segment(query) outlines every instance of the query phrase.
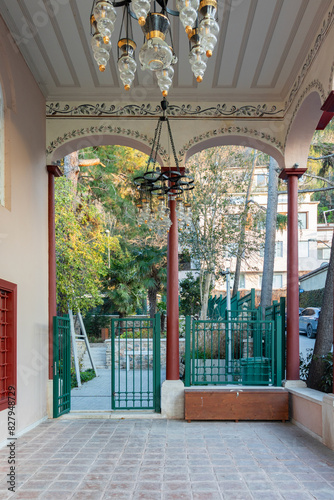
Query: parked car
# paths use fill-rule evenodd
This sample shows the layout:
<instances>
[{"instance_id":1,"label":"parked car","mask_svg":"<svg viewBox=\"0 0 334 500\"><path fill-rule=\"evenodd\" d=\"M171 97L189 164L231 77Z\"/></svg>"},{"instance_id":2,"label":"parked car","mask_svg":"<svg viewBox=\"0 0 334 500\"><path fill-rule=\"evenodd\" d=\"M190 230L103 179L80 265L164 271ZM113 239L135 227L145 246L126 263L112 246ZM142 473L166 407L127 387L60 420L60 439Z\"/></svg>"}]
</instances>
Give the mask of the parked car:
<instances>
[{"instance_id":1,"label":"parked car","mask_svg":"<svg viewBox=\"0 0 334 500\"><path fill-rule=\"evenodd\" d=\"M287 328L287 312L285 312L285 331ZM300 316L302 311L304 311L302 310L304 309L299 307L299 316Z\"/></svg>"},{"instance_id":2,"label":"parked car","mask_svg":"<svg viewBox=\"0 0 334 500\"><path fill-rule=\"evenodd\" d=\"M322 308L312 307L307 308L303 309L299 317L299 332L307 333L306 334L308 338L314 338L317 331L318 322L320 313Z\"/></svg>"}]
</instances>

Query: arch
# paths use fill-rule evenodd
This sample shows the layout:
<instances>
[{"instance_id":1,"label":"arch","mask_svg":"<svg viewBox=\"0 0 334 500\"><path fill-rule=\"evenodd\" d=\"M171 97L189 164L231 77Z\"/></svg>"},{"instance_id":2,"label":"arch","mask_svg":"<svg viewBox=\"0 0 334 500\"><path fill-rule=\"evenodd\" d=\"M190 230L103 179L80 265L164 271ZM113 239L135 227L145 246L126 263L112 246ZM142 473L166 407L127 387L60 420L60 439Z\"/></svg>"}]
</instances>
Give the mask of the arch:
<instances>
[{"instance_id":1,"label":"arch","mask_svg":"<svg viewBox=\"0 0 334 500\"><path fill-rule=\"evenodd\" d=\"M322 113L321 109L322 101L320 94L315 89L307 95L295 111L289 126L286 137L285 160L286 168L291 168L294 164L298 164L302 168L306 167L309 150L312 139L313 136Z\"/></svg>"},{"instance_id":2,"label":"arch","mask_svg":"<svg viewBox=\"0 0 334 500\"><path fill-rule=\"evenodd\" d=\"M265 132L248 129L245 127L228 127L217 130L213 130L203 135L205 136L195 137L184 146L184 148L179 153L184 155L184 161L186 161L194 154L204 149L219 146L236 145L254 148L272 156L278 163L282 169L284 165L284 159L282 151L282 144Z\"/></svg>"},{"instance_id":3,"label":"arch","mask_svg":"<svg viewBox=\"0 0 334 500\"><path fill-rule=\"evenodd\" d=\"M66 133L63 136L51 141L47 149L47 153L49 157L50 162L58 161L71 152L93 146L112 145L118 145L130 147L138 150L148 155L150 154L153 141L154 139L131 129L122 129L118 127L107 126L103 127L91 127L87 129L74 130ZM161 164L168 158L166 150L161 147L156 161Z\"/></svg>"}]
</instances>

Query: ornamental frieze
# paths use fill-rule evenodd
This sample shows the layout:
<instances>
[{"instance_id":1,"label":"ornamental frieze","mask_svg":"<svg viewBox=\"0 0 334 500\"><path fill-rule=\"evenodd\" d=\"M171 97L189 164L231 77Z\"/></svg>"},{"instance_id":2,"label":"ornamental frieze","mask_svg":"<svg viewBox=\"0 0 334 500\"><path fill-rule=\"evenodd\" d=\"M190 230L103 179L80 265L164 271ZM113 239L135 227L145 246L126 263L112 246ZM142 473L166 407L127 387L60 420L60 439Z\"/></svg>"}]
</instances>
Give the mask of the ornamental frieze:
<instances>
[{"instance_id":1,"label":"ornamental frieze","mask_svg":"<svg viewBox=\"0 0 334 500\"><path fill-rule=\"evenodd\" d=\"M97 126L92 126L84 128L73 129L72 131L67 132L62 136L57 137L55 140L51 141L46 151L46 154L49 155L54 151L60 146L65 143L73 139L80 137L92 135L101 135L105 134L116 135L120 135L124 137L130 137L136 140L141 141L152 147L153 142L153 138L146 135L142 133L137 130L133 130L128 128L123 128L118 126L104 125L99 125ZM166 150L160 146L159 152L164 161L167 161L169 157Z\"/></svg>"},{"instance_id":2,"label":"ornamental frieze","mask_svg":"<svg viewBox=\"0 0 334 500\"><path fill-rule=\"evenodd\" d=\"M47 118L58 117L127 117L131 118L140 117L156 117L162 115L162 110L160 104L155 106L150 104L133 104L119 105L103 103L91 104L65 104L57 102L58 103L47 103L46 110ZM168 116L175 117L184 117L221 118L225 117L229 118L234 117L254 118L273 117L281 117L284 110L276 105L260 104L230 105L224 103L211 106L203 106L188 104L169 104L168 109Z\"/></svg>"},{"instance_id":3,"label":"ornamental frieze","mask_svg":"<svg viewBox=\"0 0 334 500\"><path fill-rule=\"evenodd\" d=\"M179 157L183 157L190 148L194 145L204 141L213 137L224 135L231 135L250 136L256 139L264 141L274 146L283 154L283 147L282 143L275 138L269 134L253 128L236 126L230 126L211 130L204 133L196 136L186 143L183 147L179 152Z\"/></svg>"}]
</instances>

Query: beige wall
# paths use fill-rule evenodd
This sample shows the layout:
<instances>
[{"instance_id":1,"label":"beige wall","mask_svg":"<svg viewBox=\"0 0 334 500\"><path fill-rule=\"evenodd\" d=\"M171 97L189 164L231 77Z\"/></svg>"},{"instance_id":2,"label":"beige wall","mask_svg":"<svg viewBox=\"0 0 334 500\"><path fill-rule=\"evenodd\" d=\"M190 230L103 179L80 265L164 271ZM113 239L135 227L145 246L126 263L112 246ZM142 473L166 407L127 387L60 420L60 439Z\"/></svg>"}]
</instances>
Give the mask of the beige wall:
<instances>
[{"instance_id":1,"label":"beige wall","mask_svg":"<svg viewBox=\"0 0 334 500\"><path fill-rule=\"evenodd\" d=\"M48 250L47 227L47 181L45 147L45 101L20 53L16 48L0 16L0 80L4 96L5 118L5 207L0 206L0 278L16 283L18 287L17 341L17 359L18 363L17 380L17 431L22 430L46 416L47 353L48 343ZM7 436L7 410L0 412L0 444Z\"/></svg>"}]
</instances>

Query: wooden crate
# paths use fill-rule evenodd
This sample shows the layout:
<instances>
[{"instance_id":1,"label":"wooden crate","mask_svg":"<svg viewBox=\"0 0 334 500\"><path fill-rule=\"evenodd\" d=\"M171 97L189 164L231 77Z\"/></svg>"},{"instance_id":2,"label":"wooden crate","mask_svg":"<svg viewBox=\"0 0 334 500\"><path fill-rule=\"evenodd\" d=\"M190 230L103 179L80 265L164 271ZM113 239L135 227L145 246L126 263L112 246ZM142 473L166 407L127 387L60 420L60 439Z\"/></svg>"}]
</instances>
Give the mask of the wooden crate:
<instances>
[{"instance_id":1,"label":"wooden crate","mask_svg":"<svg viewBox=\"0 0 334 500\"><path fill-rule=\"evenodd\" d=\"M279 420L284 422L289 419L288 400L288 392L283 389L251 389L247 388L233 389L213 389L185 389L185 419L189 421L194 420Z\"/></svg>"}]
</instances>

